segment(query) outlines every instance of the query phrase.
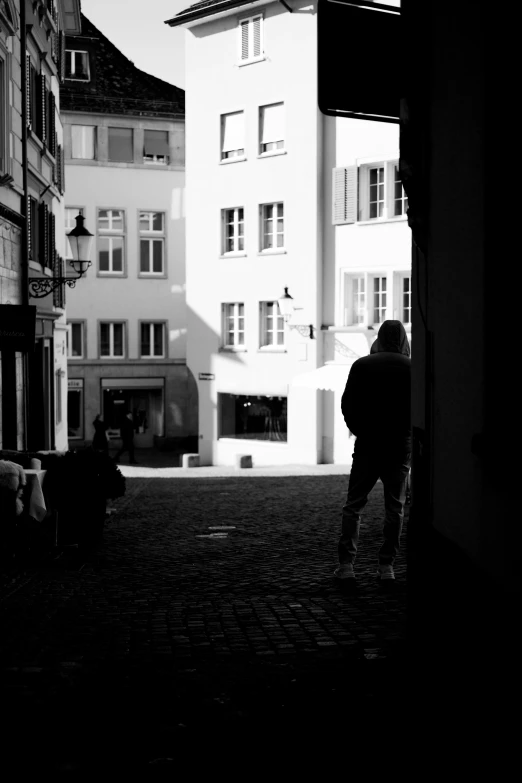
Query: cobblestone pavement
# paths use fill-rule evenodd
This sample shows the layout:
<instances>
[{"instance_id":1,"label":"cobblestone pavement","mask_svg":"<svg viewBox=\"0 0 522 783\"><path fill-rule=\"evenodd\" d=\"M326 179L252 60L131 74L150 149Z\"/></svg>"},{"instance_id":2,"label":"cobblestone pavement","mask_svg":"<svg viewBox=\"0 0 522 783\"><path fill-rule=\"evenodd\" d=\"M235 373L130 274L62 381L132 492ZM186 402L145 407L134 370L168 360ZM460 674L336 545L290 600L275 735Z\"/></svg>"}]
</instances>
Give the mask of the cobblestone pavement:
<instances>
[{"instance_id":1,"label":"cobblestone pavement","mask_svg":"<svg viewBox=\"0 0 522 783\"><path fill-rule=\"evenodd\" d=\"M406 710L406 557L407 507L402 550L396 565L396 584L384 593L375 576L382 518L382 485L376 485L367 507L356 567L358 587L355 592L333 580L342 505L348 483L347 475L280 475L275 475L168 478L127 478L127 494L116 502L100 548L83 562L71 558L42 565L0 599L0 615L3 631L0 653L4 714L10 714L9 757L20 768L77 773L81 770L166 775L176 763L195 764L200 771L216 762L209 749L220 751L253 748L256 769L283 749L291 769L297 771L297 755L307 766L314 752L323 753L320 737L328 736L328 744L346 741L347 734L362 747L369 722L378 725L379 710L393 702L397 721Z\"/></svg>"}]
</instances>

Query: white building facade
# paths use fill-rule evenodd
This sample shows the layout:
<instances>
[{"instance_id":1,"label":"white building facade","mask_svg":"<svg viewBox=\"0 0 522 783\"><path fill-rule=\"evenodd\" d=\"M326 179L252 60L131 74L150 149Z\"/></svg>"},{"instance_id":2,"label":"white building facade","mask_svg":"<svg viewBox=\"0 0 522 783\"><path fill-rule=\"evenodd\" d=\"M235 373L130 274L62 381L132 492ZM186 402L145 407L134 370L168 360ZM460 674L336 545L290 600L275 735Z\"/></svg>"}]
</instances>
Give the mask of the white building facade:
<instances>
[{"instance_id":1,"label":"white building facade","mask_svg":"<svg viewBox=\"0 0 522 783\"><path fill-rule=\"evenodd\" d=\"M74 227L77 214L83 214L86 226L95 236L92 266L85 277L68 295L68 419L70 448L92 441L94 417L99 413L109 428L109 437L119 438L121 418L129 411L134 415L136 448L177 448L197 431L197 390L186 365L184 150L185 135L182 94L176 105L176 88L135 69L84 16L81 37L67 38L70 71L63 115L67 187L66 232ZM120 83L119 94L107 84L116 73L131 84Z\"/></svg>"},{"instance_id":2,"label":"white building facade","mask_svg":"<svg viewBox=\"0 0 522 783\"><path fill-rule=\"evenodd\" d=\"M396 170L399 156L398 126L322 116L317 107L317 4L289 0L288 7L278 2L231 3L197 4L168 22L186 27L187 166L187 362L197 381L199 405L199 451L201 464L234 465L239 454L250 454L255 465L350 463L353 445L341 416L340 400L352 361L368 352L382 320L398 317L410 329L410 237L405 215L406 205ZM277 303L287 287L296 309L286 325Z\"/></svg>"}]
</instances>

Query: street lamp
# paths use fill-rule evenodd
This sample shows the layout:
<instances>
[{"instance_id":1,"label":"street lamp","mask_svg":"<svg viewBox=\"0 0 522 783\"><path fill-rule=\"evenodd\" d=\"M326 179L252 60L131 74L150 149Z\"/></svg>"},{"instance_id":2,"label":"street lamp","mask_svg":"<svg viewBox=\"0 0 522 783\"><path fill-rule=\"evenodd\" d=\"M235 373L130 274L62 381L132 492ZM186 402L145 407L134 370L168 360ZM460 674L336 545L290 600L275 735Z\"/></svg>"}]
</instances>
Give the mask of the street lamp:
<instances>
[{"instance_id":1,"label":"street lamp","mask_svg":"<svg viewBox=\"0 0 522 783\"><path fill-rule=\"evenodd\" d=\"M306 325L287 324L296 309L293 298L288 292L288 287L284 287L284 293L278 300L279 309L284 321L290 329L295 329L303 336L314 339L314 328L312 324Z\"/></svg>"},{"instance_id":2,"label":"street lamp","mask_svg":"<svg viewBox=\"0 0 522 783\"><path fill-rule=\"evenodd\" d=\"M94 236L83 226L84 218L80 213L76 218L76 226L66 235L68 239L72 255L70 262L77 275L76 277L34 277L29 279L29 293L32 298L41 298L48 295L61 286L65 284L72 288L76 286L76 281L85 275L92 263L90 259L92 246Z\"/></svg>"}]
</instances>

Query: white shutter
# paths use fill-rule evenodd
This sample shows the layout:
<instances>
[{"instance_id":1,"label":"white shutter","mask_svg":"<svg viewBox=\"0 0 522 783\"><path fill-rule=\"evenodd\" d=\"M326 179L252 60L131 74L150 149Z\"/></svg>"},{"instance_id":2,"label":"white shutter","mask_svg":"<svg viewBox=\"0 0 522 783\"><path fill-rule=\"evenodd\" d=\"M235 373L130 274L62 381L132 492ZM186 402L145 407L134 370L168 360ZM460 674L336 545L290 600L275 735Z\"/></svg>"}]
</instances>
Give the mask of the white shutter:
<instances>
[{"instance_id":1,"label":"white shutter","mask_svg":"<svg viewBox=\"0 0 522 783\"><path fill-rule=\"evenodd\" d=\"M332 185L332 224L336 225L356 222L357 212L357 166L351 166L347 167L333 168Z\"/></svg>"},{"instance_id":2,"label":"white shutter","mask_svg":"<svg viewBox=\"0 0 522 783\"><path fill-rule=\"evenodd\" d=\"M261 145L284 140L284 103L279 103L262 107L261 126Z\"/></svg>"},{"instance_id":3,"label":"white shutter","mask_svg":"<svg viewBox=\"0 0 522 783\"><path fill-rule=\"evenodd\" d=\"M244 112L241 111L230 114L222 115L222 152L227 152L240 149L244 149L245 145L244 138Z\"/></svg>"},{"instance_id":4,"label":"white shutter","mask_svg":"<svg viewBox=\"0 0 522 783\"><path fill-rule=\"evenodd\" d=\"M72 158L87 159L92 159L94 156L94 144L93 129L87 126L73 125L71 127Z\"/></svg>"},{"instance_id":5,"label":"white shutter","mask_svg":"<svg viewBox=\"0 0 522 783\"><path fill-rule=\"evenodd\" d=\"M258 17L252 20L253 34L253 42L252 57L259 57L261 54L261 30L262 18Z\"/></svg>"},{"instance_id":6,"label":"white shutter","mask_svg":"<svg viewBox=\"0 0 522 783\"><path fill-rule=\"evenodd\" d=\"M239 24L240 32L240 59L245 61L253 59L261 56L263 47L262 40L262 15L241 20Z\"/></svg>"},{"instance_id":7,"label":"white shutter","mask_svg":"<svg viewBox=\"0 0 522 783\"><path fill-rule=\"evenodd\" d=\"M241 37L241 59L245 60L249 59L249 20L245 20L240 23Z\"/></svg>"}]
</instances>

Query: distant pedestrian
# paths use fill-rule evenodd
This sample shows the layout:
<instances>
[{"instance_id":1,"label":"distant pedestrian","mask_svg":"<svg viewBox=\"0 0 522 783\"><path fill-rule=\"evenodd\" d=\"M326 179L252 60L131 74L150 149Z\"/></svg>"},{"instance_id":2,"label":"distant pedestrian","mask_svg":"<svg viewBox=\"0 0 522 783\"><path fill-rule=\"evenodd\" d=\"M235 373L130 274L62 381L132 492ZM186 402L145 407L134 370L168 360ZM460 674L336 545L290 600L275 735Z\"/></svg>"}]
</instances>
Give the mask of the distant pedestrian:
<instances>
[{"instance_id":1,"label":"distant pedestrian","mask_svg":"<svg viewBox=\"0 0 522 783\"><path fill-rule=\"evenodd\" d=\"M108 427L101 418L100 414L98 414L93 422L93 426L95 430L95 434L93 438L92 445L93 449L97 451L101 451L108 454L108 444L109 446L107 431Z\"/></svg>"},{"instance_id":2,"label":"distant pedestrian","mask_svg":"<svg viewBox=\"0 0 522 783\"><path fill-rule=\"evenodd\" d=\"M116 463L124 452L128 452L129 456L129 464L138 464L135 459L134 450L134 425L132 413L128 412L123 419L120 427L122 443L121 447L114 458Z\"/></svg>"},{"instance_id":3,"label":"distant pedestrian","mask_svg":"<svg viewBox=\"0 0 522 783\"><path fill-rule=\"evenodd\" d=\"M377 576L382 580L395 579L393 567L399 548L404 515L407 478L411 463L411 370L410 347L403 324L396 320L386 320L381 326L369 356L358 359L351 367L341 404L344 419L349 430L356 437L346 502L342 512L342 530L338 546L339 566L334 573L338 579L355 579L354 566L358 545L362 511L366 505L369 494L380 477L384 491L384 510L383 543L379 551Z\"/></svg>"}]
</instances>

